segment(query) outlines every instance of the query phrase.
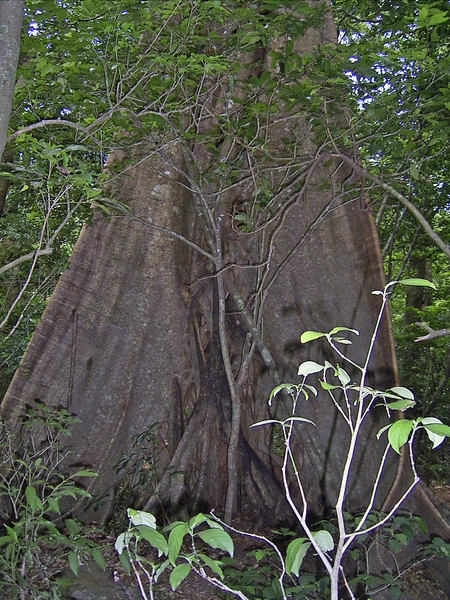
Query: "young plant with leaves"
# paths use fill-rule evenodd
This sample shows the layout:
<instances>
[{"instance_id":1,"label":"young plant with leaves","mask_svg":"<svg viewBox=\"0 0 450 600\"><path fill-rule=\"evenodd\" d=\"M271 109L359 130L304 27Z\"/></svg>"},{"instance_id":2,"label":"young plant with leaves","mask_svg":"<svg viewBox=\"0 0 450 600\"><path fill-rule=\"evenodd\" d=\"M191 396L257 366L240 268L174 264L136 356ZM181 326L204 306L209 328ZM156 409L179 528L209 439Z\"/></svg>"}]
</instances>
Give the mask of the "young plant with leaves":
<instances>
[{"instance_id":1,"label":"young plant with leaves","mask_svg":"<svg viewBox=\"0 0 450 600\"><path fill-rule=\"evenodd\" d=\"M274 388L269 399L270 404L281 398L290 405L289 416L283 420L271 419L255 423L252 428L267 425L280 427L284 438L282 473L285 496L304 534L290 541L284 558L275 544L260 535L243 533L213 516L198 515L187 523L178 521L162 531L170 532L168 541L157 531L154 515L129 509L130 528L117 539L116 548L124 565L131 565L145 599L139 568L146 575L150 588L150 597L153 598L153 586L166 568L172 568L171 581L174 590L192 570L218 587L241 598L247 598L243 592L238 592L223 583L223 563L198 552L195 541L196 536L214 548L220 548L232 554L232 542L222 527L269 544L279 559L280 567L279 575L274 582L281 598L287 599L285 576L300 578L302 563L309 551L313 551L320 560L329 578L331 600L338 600L342 594L355 598L352 586L363 581L369 594L371 581L380 582L380 578L370 578L368 573L353 579L353 574L347 571L346 555L354 549L356 543L388 526L419 479L416 468L413 447L417 432L424 429L435 449L450 435L450 427L433 417L406 419L403 414L415 404L413 392L404 387L398 386L382 391L368 386L369 365L387 303L395 285L434 287L433 283L420 279L407 279L388 283L384 290L373 292L381 297L381 305L364 363L358 365L344 351L352 342L348 335L359 335L358 331L345 327L335 327L328 333L309 331L302 334L301 343L308 343L321 339L326 340L340 361L334 365L326 360L323 365L309 359L298 367L298 373L302 381L298 384L283 383ZM320 375L319 386L328 393L332 410L347 424L349 435L344 463L330 462L329 468L339 473L340 486L334 509L335 527L314 527L311 523L309 492L302 480L302 474L294 449L296 436L301 435L300 428L315 426L313 421L297 415L298 404L318 394L318 386L309 382L312 375ZM356 453L358 444L366 443L362 436L363 426L370 412L377 409L386 411L389 417L398 416L379 430L373 443L382 443L387 438L378 469L373 478L370 498L365 509L356 518L349 513L348 490L357 470ZM400 454L405 446L411 470L411 477L400 497L386 513L377 512L375 503L390 451ZM142 557L138 545L140 540L146 540L164 560L156 563ZM187 534L190 540L189 554L180 554L182 542ZM194 533L195 526L206 523L210 528L204 532ZM220 579L205 573L205 566L209 567ZM403 542L403 536L393 533L393 537ZM352 375L343 368L343 364L349 365ZM404 518L397 521L404 527ZM178 558L183 562L176 565Z\"/></svg>"},{"instance_id":2,"label":"young plant with leaves","mask_svg":"<svg viewBox=\"0 0 450 600\"><path fill-rule=\"evenodd\" d=\"M70 427L74 420L73 416L65 410L52 410L37 402L35 407L30 407L23 423L23 440L10 433L4 423L0 423L0 448L2 455L0 466L0 495L1 507L0 546L0 590L8 597L26 599L58 598L58 581L53 581L49 561L55 552L66 559L72 571L77 575L80 565L87 559L93 559L100 567L105 568L105 562L97 543L85 535L81 525L74 519L67 516L64 512L68 502L90 496L78 482L79 478L92 478L97 474L82 468L68 477L60 472L61 464L66 455L63 445L64 436L70 436Z\"/></svg>"}]
</instances>

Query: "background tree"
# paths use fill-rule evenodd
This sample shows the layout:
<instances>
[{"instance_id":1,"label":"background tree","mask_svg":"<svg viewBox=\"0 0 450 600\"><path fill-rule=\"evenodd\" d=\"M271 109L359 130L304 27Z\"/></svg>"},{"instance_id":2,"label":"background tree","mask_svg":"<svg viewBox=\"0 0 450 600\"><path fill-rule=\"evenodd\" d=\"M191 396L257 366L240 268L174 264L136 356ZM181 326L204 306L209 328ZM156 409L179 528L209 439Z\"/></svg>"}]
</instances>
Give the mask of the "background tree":
<instances>
[{"instance_id":1,"label":"background tree","mask_svg":"<svg viewBox=\"0 0 450 600\"><path fill-rule=\"evenodd\" d=\"M374 224L352 187L344 185L350 174L341 159L332 160L323 149L330 126L348 128L340 107L346 86L342 76L333 82L328 71L317 77L316 66L334 46L335 30L327 7L266 2L262 8L244 4L132 3L118 11L112 5L98 13L94 2L74 3L68 12L50 2L32 15L30 26L36 41L24 68L38 71L58 89L52 105L36 100L43 91L41 77L27 111L40 116L10 138L15 145L23 136L44 148L50 174L38 188L79 183L81 194L90 175L78 161L89 158L88 144L109 136L110 146L120 130L120 151L110 154L107 176L108 200L89 193L103 207L114 204L119 213L102 218L98 212L83 233L2 405L5 416L14 420L23 405L36 397L49 404L61 403L81 417L73 436L74 461L87 462L100 472L98 491L104 492L116 481L113 466L134 435L159 422L160 482L149 502L171 507L206 504L225 509L228 519L245 502L262 512L283 514L277 480L278 460L265 431L249 433L249 424L266 416L266 401L273 384L293 375L303 352L297 340L302 329L332 327L338 321L366 332L372 330L366 316L376 310L371 290L383 286ZM305 409L317 413L317 428L299 449L317 499L316 513L321 513L332 499L338 475L327 467L328 453L339 453L339 433L333 417L312 404ZM389 330L385 327L373 368L376 385L391 384L394 364ZM48 144L46 128L61 126L83 138L83 144ZM69 202L43 212L45 224L52 214L59 216L54 232L72 216L77 197L70 186ZM377 457L362 447L360 481L374 472L368 464ZM62 19L70 45L57 33ZM368 485L355 486L354 504ZM77 93L79 81L93 93Z\"/></svg>"}]
</instances>

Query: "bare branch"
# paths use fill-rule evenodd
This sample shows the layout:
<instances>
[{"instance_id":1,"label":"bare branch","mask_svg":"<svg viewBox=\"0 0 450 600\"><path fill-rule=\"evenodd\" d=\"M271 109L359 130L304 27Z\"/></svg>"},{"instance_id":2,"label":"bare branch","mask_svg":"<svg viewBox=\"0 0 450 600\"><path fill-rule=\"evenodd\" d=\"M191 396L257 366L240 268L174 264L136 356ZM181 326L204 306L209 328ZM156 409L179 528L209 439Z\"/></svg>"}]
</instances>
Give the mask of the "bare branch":
<instances>
[{"instance_id":1,"label":"bare branch","mask_svg":"<svg viewBox=\"0 0 450 600\"><path fill-rule=\"evenodd\" d=\"M8 263L0 268L0 275L9 270L19 265L24 262L43 255L48 255L52 254L53 250L52 248L45 248L40 250L34 251L20 257Z\"/></svg>"},{"instance_id":2,"label":"bare branch","mask_svg":"<svg viewBox=\"0 0 450 600\"><path fill-rule=\"evenodd\" d=\"M54 125L61 126L66 126L71 127L77 130L82 132L86 135L90 137L97 145L101 146L101 142L90 132L91 125L89 128L68 120L62 119L47 119L31 124L16 131L7 138L7 142L11 141L17 137L25 133L32 131L36 129ZM95 123L100 120L99 118Z\"/></svg>"},{"instance_id":3,"label":"bare branch","mask_svg":"<svg viewBox=\"0 0 450 600\"><path fill-rule=\"evenodd\" d=\"M407 208L408 208L419 222L428 235L444 253L450 260L450 248L433 229L427 220L416 206L402 194L391 186L356 163L355 163L353 159L341 152L334 152L329 154L332 157L340 158L352 167L354 171L361 176L369 179L377 184L402 203Z\"/></svg>"},{"instance_id":4,"label":"bare branch","mask_svg":"<svg viewBox=\"0 0 450 600\"><path fill-rule=\"evenodd\" d=\"M416 342L424 341L439 337L443 337L449 335L450 335L450 329L445 329L435 330L430 327L426 324L422 322L416 322L415 325L424 328L429 334L422 336L415 339L415 343Z\"/></svg>"}]
</instances>

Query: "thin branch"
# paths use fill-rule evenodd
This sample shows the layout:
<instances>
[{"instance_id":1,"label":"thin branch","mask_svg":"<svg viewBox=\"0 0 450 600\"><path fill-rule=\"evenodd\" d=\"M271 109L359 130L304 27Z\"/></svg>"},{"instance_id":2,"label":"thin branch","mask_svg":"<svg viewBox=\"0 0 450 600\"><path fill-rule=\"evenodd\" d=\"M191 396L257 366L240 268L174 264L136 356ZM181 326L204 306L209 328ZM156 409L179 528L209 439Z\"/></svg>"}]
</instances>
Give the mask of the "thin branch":
<instances>
[{"instance_id":1,"label":"thin branch","mask_svg":"<svg viewBox=\"0 0 450 600\"><path fill-rule=\"evenodd\" d=\"M445 329L435 330L430 327L426 324L422 322L416 322L415 325L424 328L428 333L428 334L417 338L413 341L417 342L429 340L434 338L447 336L450 335L450 329Z\"/></svg>"},{"instance_id":2,"label":"thin branch","mask_svg":"<svg viewBox=\"0 0 450 600\"><path fill-rule=\"evenodd\" d=\"M427 234L445 254L450 260L450 248L433 229L427 220L416 206L402 194L391 186L356 163L355 164L354 160L343 153L339 152L333 152L328 155L332 157L340 158L352 167L354 171L362 177L366 177L374 182L402 203L407 208L408 208L419 222Z\"/></svg>"},{"instance_id":3,"label":"thin branch","mask_svg":"<svg viewBox=\"0 0 450 600\"><path fill-rule=\"evenodd\" d=\"M45 255L49 255L53 253L53 248L45 248L45 249L34 251L20 257L1 267L0 268L0 275L9 270L21 264L22 263L32 259L39 256Z\"/></svg>"},{"instance_id":4,"label":"thin branch","mask_svg":"<svg viewBox=\"0 0 450 600\"><path fill-rule=\"evenodd\" d=\"M63 119L46 119L24 127L16 131L7 138L7 143L21 135L39 128L56 125L59 126L67 126L82 132L89 137L99 146L101 146L101 142L90 132L93 124L88 127L83 126L77 123ZM100 118L93 123L97 124L100 122ZM108 117L104 116L104 120Z\"/></svg>"}]
</instances>

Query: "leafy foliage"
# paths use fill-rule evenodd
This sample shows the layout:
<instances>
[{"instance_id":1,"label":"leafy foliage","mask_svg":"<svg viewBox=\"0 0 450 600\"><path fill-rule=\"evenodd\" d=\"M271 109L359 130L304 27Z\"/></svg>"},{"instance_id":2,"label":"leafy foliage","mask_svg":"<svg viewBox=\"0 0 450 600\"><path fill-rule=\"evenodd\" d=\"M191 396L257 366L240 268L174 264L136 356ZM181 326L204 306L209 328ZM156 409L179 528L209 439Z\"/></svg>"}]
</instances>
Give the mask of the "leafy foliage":
<instances>
[{"instance_id":1,"label":"leafy foliage","mask_svg":"<svg viewBox=\"0 0 450 600\"><path fill-rule=\"evenodd\" d=\"M0 590L9 598L56 598L58 583L50 580L46 555L50 552L57 552L59 556L66 558L72 571L77 575L80 566L87 557L93 559L101 568L105 569L105 561L97 544L85 535L80 523L64 514L69 502L90 496L78 483L79 479L94 477L96 474L84 468L69 476L63 475L59 470L65 454L62 443L64 436L70 435L70 426L74 419L67 411L50 409L37 402L27 413L23 426L28 435L24 436L25 441L21 441L11 434L2 422L0 432L0 447L2 454L0 477L0 497L4 511L0 533ZM62 527L54 522L62 519Z\"/></svg>"}]
</instances>

